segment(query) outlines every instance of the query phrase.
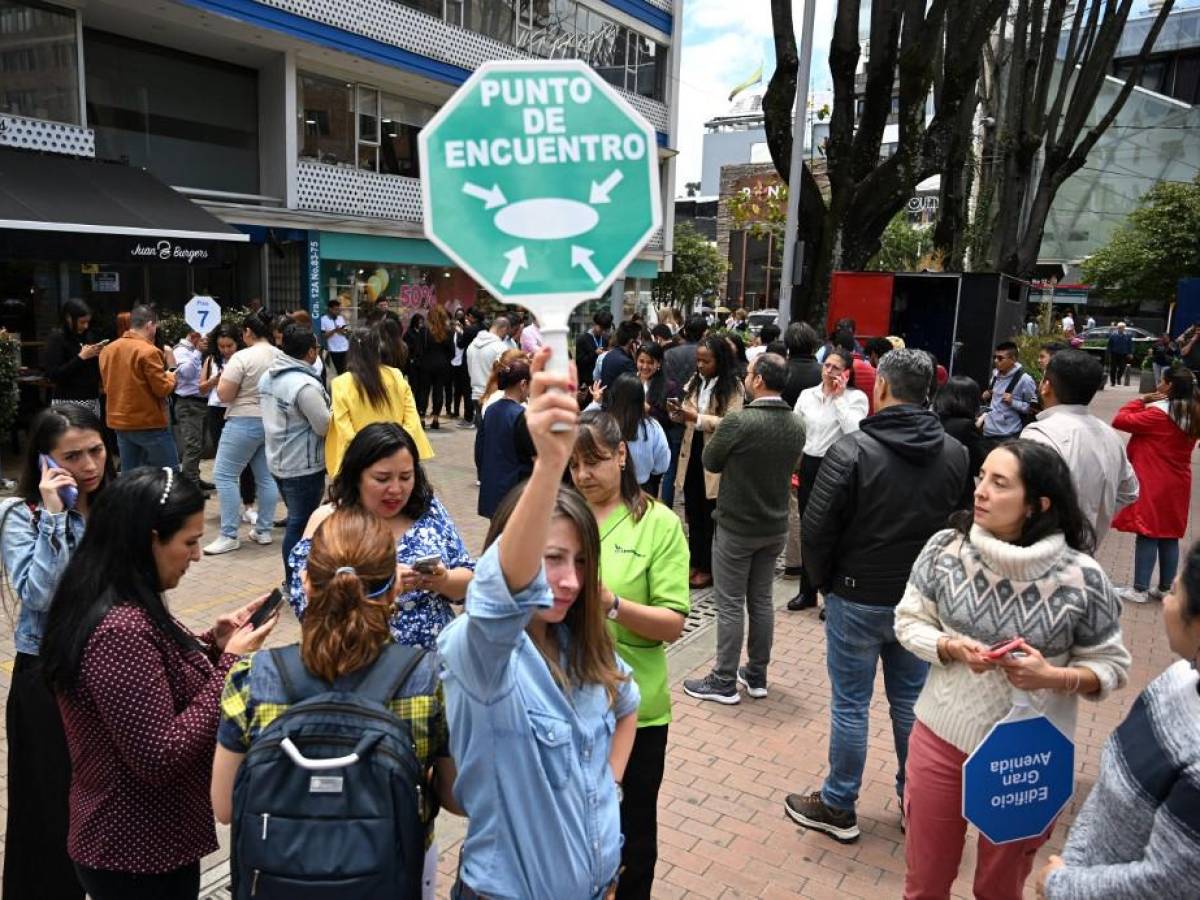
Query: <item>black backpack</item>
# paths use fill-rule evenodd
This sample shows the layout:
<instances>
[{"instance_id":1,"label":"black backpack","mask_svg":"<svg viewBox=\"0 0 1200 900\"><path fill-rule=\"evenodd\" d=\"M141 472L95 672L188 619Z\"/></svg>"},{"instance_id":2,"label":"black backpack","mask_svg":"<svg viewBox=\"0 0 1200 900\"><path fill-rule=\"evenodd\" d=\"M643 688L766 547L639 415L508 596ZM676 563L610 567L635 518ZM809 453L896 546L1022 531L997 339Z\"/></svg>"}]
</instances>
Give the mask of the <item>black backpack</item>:
<instances>
[{"instance_id":1,"label":"black backpack","mask_svg":"<svg viewBox=\"0 0 1200 900\"><path fill-rule=\"evenodd\" d=\"M421 820L424 775L407 722L393 714L387 706L425 656L423 648L389 645L371 667L329 684L307 673L296 645L269 651L281 678L289 707L253 741L235 779L231 855L233 898L287 898L291 900L419 900L427 830Z\"/></svg>"}]
</instances>

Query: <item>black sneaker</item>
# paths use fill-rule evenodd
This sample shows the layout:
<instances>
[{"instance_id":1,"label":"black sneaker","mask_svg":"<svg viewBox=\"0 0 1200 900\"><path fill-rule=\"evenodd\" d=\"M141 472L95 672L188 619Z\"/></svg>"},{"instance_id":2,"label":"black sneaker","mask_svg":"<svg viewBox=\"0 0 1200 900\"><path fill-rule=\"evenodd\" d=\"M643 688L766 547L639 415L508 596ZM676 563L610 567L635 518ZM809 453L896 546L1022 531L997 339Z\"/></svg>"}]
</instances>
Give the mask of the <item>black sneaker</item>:
<instances>
[{"instance_id":1,"label":"black sneaker","mask_svg":"<svg viewBox=\"0 0 1200 900\"><path fill-rule=\"evenodd\" d=\"M785 566L783 570L782 577L787 580L798 580L801 576L803 570L803 566Z\"/></svg>"},{"instance_id":2,"label":"black sneaker","mask_svg":"<svg viewBox=\"0 0 1200 900\"><path fill-rule=\"evenodd\" d=\"M757 699L768 697L768 691L765 679L756 679L752 682L747 676L747 671L745 666L737 668L737 682L745 689L748 696Z\"/></svg>"},{"instance_id":3,"label":"black sneaker","mask_svg":"<svg viewBox=\"0 0 1200 900\"><path fill-rule=\"evenodd\" d=\"M216 490L216 484L200 479L197 483L198 487L203 491L210 492Z\"/></svg>"},{"instance_id":4,"label":"black sneaker","mask_svg":"<svg viewBox=\"0 0 1200 900\"><path fill-rule=\"evenodd\" d=\"M686 694L699 700L709 700L728 705L734 705L740 703L740 694L735 684L727 686L721 684L712 673L701 679L689 679L684 681L683 688Z\"/></svg>"},{"instance_id":5,"label":"black sneaker","mask_svg":"<svg viewBox=\"0 0 1200 900\"><path fill-rule=\"evenodd\" d=\"M795 822L806 828L823 832L842 843L851 843L857 841L860 835L855 812L831 808L823 802L820 791L815 791L809 794L789 794L785 801L785 814Z\"/></svg>"},{"instance_id":6,"label":"black sneaker","mask_svg":"<svg viewBox=\"0 0 1200 900\"><path fill-rule=\"evenodd\" d=\"M811 594L798 593L795 597L788 601L787 608L790 611L800 611L816 607L817 601L815 594Z\"/></svg>"}]
</instances>

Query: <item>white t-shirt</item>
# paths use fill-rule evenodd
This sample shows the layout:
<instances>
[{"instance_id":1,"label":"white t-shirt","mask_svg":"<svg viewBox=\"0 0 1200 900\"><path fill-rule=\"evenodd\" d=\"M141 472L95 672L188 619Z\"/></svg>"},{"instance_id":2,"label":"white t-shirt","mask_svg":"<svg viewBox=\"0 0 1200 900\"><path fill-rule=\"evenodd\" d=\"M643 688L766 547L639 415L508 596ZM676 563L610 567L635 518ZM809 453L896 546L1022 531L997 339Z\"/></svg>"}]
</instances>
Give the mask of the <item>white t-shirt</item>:
<instances>
[{"instance_id":1,"label":"white t-shirt","mask_svg":"<svg viewBox=\"0 0 1200 900\"><path fill-rule=\"evenodd\" d=\"M270 369L276 358L278 351L267 341L263 340L235 353L222 371L221 382L230 381L239 386L238 393L227 409L226 418L251 416L256 417L261 415L258 386L260 379Z\"/></svg>"},{"instance_id":2,"label":"white t-shirt","mask_svg":"<svg viewBox=\"0 0 1200 900\"><path fill-rule=\"evenodd\" d=\"M1062 319L1062 330L1065 332L1073 332L1075 328L1074 320L1069 314Z\"/></svg>"},{"instance_id":3,"label":"white t-shirt","mask_svg":"<svg viewBox=\"0 0 1200 900\"><path fill-rule=\"evenodd\" d=\"M335 333L326 338L326 349L332 352L348 352L349 345L348 338L343 334ZM344 327L347 321L340 315L335 318L328 316L322 316L320 320L320 328L322 335L337 328Z\"/></svg>"}]
</instances>

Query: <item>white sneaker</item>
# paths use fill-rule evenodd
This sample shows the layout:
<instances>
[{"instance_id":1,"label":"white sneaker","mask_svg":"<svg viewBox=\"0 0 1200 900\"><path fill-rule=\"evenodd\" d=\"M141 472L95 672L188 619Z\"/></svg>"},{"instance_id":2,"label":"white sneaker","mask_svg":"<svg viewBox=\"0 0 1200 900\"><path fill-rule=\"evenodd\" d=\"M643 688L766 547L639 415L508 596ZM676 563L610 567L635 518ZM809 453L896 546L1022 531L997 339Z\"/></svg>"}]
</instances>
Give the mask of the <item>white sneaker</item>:
<instances>
[{"instance_id":1,"label":"white sneaker","mask_svg":"<svg viewBox=\"0 0 1200 900\"><path fill-rule=\"evenodd\" d=\"M236 538L232 538L220 536L202 549L205 555L218 555L233 551L238 550L240 546L240 541Z\"/></svg>"},{"instance_id":2,"label":"white sneaker","mask_svg":"<svg viewBox=\"0 0 1200 900\"><path fill-rule=\"evenodd\" d=\"M252 530L249 535L249 539L255 543L262 545L270 545L272 542L272 535L268 532L259 532L255 530Z\"/></svg>"},{"instance_id":3,"label":"white sneaker","mask_svg":"<svg viewBox=\"0 0 1200 900\"><path fill-rule=\"evenodd\" d=\"M1150 599L1146 591L1139 591L1132 588L1128 588L1120 592L1120 599L1125 602L1140 604L1144 604L1148 603Z\"/></svg>"},{"instance_id":4,"label":"white sneaker","mask_svg":"<svg viewBox=\"0 0 1200 900\"><path fill-rule=\"evenodd\" d=\"M1162 601L1169 591L1158 587L1154 587L1149 589L1147 593L1148 599L1152 601L1158 602Z\"/></svg>"},{"instance_id":5,"label":"white sneaker","mask_svg":"<svg viewBox=\"0 0 1200 900\"><path fill-rule=\"evenodd\" d=\"M242 522L249 524L253 526L257 524L257 511L251 508L246 508L243 512L241 518Z\"/></svg>"}]
</instances>

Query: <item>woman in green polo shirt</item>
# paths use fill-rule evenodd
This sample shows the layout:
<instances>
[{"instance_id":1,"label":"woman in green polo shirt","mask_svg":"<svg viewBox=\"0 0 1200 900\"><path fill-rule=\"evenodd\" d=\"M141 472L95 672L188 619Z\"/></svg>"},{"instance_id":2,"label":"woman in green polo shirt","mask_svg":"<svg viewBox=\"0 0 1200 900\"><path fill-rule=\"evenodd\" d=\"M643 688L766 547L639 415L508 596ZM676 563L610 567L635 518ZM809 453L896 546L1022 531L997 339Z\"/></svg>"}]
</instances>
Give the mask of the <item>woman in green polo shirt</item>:
<instances>
[{"instance_id":1,"label":"woman in green polo shirt","mask_svg":"<svg viewBox=\"0 0 1200 900\"><path fill-rule=\"evenodd\" d=\"M619 655L630 666L641 693L637 734L623 782L624 798L620 812L624 841L617 899L650 898L657 855L657 799L663 776L668 727L671 711L665 644L679 638L690 607L688 546L678 516L639 489L617 421L609 414L595 411L583 413L570 469L576 487L586 499L598 523L601 540L601 576L605 604Z\"/></svg>"}]
</instances>

